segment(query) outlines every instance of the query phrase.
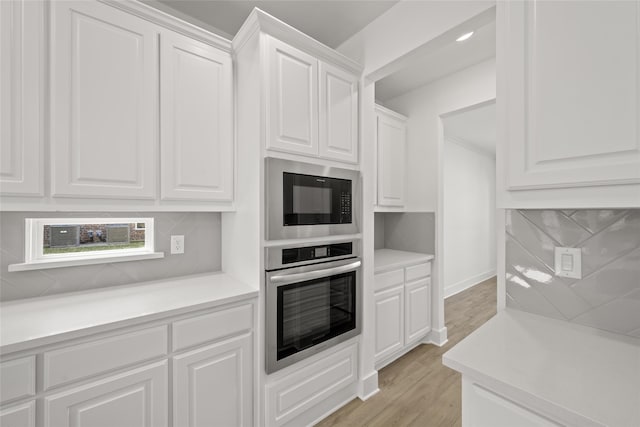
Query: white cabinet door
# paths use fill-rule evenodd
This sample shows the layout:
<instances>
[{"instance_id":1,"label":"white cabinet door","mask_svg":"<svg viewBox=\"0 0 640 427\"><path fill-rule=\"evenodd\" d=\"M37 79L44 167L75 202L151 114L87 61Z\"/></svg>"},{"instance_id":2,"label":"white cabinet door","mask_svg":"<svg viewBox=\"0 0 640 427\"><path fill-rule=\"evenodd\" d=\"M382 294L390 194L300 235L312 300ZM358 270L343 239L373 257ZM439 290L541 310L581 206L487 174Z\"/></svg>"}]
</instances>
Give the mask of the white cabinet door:
<instances>
[{"instance_id":1,"label":"white cabinet door","mask_svg":"<svg viewBox=\"0 0 640 427\"><path fill-rule=\"evenodd\" d=\"M267 113L267 148L297 154L318 156L318 62L314 57L269 36L268 44L269 78Z\"/></svg>"},{"instance_id":2,"label":"white cabinet door","mask_svg":"<svg viewBox=\"0 0 640 427\"><path fill-rule=\"evenodd\" d=\"M35 427L35 412L36 406L35 401L36 400L21 404L4 408L0 412L0 426L13 427Z\"/></svg>"},{"instance_id":3,"label":"white cabinet door","mask_svg":"<svg viewBox=\"0 0 640 427\"><path fill-rule=\"evenodd\" d=\"M405 345L408 345L423 337L430 329L430 316L431 312L430 305L430 294L431 290L429 277L416 282L410 283L405 286Z\"/></svg>"},{"instance_id":4,"label":"white cabinet door","mask_svg":"<svg viewBox=\"0 0 640 427\"><path fill-rule=\"evenodd\" d=\"M140 427L162 427L168 425L167 361L164 361L109 377L45 397L44 402L44 427L111 427L115 426Z\"/></svg>"},{"instance_id":5,"label":"white cabinet door","mask_svg":"<svg viewBox=\"0 0 640 427\"><path fill-rule=\"evenodd\" d=\"M405 154L406 144L406 126L405 121L382 112L378 110L377 117L377 154L378 158L377 177L377 204L381 206L403 206L405 202L406 160Z\"/></svg>"},{"instance_id":6,"label":"white cabinet door","mask_svg":"<svg viewBox=\"0 0 640 427\"><path fill-rule=\"evenodd\" d=\"M375 336L375 359L378 361L400 349L403 347L404 327L404 285L384 291L378 292L374 294L376 331Z\"/></svg>"},{"instance_id":7,"label":"white cabinet door","mask_svg":"<svg viewBox=\"0 0 640 427\"><path fill-rule=\"evenodd\" d=\"M0 1L0 191L3 195L26 196L42 196L42 146L43 124L42 118L43 68L43 2L25 1Z\"/></svg>"},{"instance_id":8,"label":"white cabinet door","mask_svg":"<svg viewBox=\"0 0 640 427\"><path fill-rule=\"evenodd\" d=\"M99 2L51 2L51 151L52 195L104 198L121 198L154 199L156 194L158 123L158 29L150 22Z\"/></svg>"},{"instance_id":9,"label":"white cabinet door","mask_svg":"<svg viewBox=\"0 0 640 427\"><path fill-rule=\"evenodd\" d=\"M233 146L232 63L230 54L213 47L179 34L167 31L161 34L161 193L162 199L231 201L233 194Z\"/></svg>"},{"instance_id":10,"label":"white cabinet door","mask_svg":"<svg viewBox=\"0 0 640 427\"><path fill-rule=\"evenodd\" d=\"M319 87L320 100L319 119L319 153L321 157L344 162L357 163L358 159L358 77L332 65L321 62L319 66L319 76L320 80Z\"/></svg>"},{"instance_id":11,"label":"white cabinet door","mask_svg":"<svg viewBox=\"0 0 640 427\"><path fill-rule=\"evenodd\" d=\"M174 357L173 362L174 390L174 426L253 426L252 413L253 409L252 334L246 334L241 336L208 346Z\"/></svg>"},{"instance_id":12,"label":"white cabinet door","mask_svg":"<svg viewBox=\"0 0 640 427\"><path fill-rule=\"evenodd\" d=\"M640 132L637 125L640 115L640 37L640 1L587 1L565 2L528 1L524 2L498 2L499 24L504 31L499 39L500 53L503 58L505 107L501 111L506 132L504 141L506 182L507 190L519 190L609 184L640 183Z\"/></svg>"}]
</instances>

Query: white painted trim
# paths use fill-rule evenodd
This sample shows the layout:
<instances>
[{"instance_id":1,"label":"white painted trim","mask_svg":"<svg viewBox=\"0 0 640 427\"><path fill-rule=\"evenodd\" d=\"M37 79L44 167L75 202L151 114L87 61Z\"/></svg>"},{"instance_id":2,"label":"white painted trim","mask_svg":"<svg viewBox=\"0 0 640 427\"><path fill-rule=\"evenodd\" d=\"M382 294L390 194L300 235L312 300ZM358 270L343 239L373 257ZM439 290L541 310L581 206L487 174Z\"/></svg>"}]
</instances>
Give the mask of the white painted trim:
<instances>
[{"instance_id":1,"label":"white painted trim","mask_svg":"<svg viewBox=\"0 0 640 427\"><path fill-rule=\"evenodd\" d=\"M88 258L76 259L36 261L28 263L12 264L8 266L8 271L13 272L46 269L97 264L131 261L136 261L152 259L164 258L164 252L155 252L151 253L122 255L110 254L111 255L101 254L100 258Z\"/></svg>"},{"instance_id":2,"label":"white painted trim","mask_svg":"<svg viewBox=\"0 0 640 427\"><path fill-rule=\"evenodd\" d=\"M99 0L100 2L132 14L166 28L215 47L226 52L231 52L231 42L225 38L162 11L153 7L137 1L107 0Z\"/></svg>"},{"instance_id":3,"label":"white painted trim","mask_svg":"<svg viewBox=\"0 0 640 427\"><path fill-rule=\"evenodd\" d=\"M457 294L465 290L477 285L490 278L496 276L496 270L491 270L471 277L458 282L448 287L445 287L445 299Z\"/></svg>"},{"instance_id":4,"label":"white painted trim","mask_svg":"<svg viewBox=\"0 0 640 427\"><path fill-rule=\"evenodd\" d=\"M452 143L466 150L471 151L478 154L489 158L493 160L495 159L495 152L481 148L477 145L473 143L462 138L450 136L445 133L444 137L446 142Z\"/></svg>"},{"instance_id":5,"label":"white painted trim","mask_svg":"<svg viewBox=\"0 0 640 427\"><path fill-rule=\"evenodd\" d=\"M358 388L358 396L360 400L365 401L372 397L380 391L378 384L379 384L378 377L378 372L379 371L375 370L365 376L359 381Z\"/></svg>"},{"instance_id":6,"label":"white painted trim","mask_svg":"<svg viewBox=\"0 0 640 427\"><path fill-rule=\"evenodd\" d=\"M331 63L344 69L358 76L362 73L363 67L354 61L312 38L280 20L266 13L258 8L254 8L232 41L233 50L240 50L245 43L250 39L257 29L281 41L291 45L323 61Z\"/></svg>"},{"instance_id":7,"label":"white painted trim","mask_svg":"<svg viewBox=\"0 0 640 427\"><path fill-rule=\"evenodd\" d=\"M422 342L424 344L432 344L441 347L445 345L448 341L447 333L447 329L448 328L444 327L438 330L432 329Z\"/></svg>"},{"instance_id":8,"label":"white painted trim","mask_svg":"<svg viewBox=\"0 0 640 427\"><path fill-rule=\"evenodd\" d=\"M375 104L374 107L375 111L392 117L398 120L405 122L408 120L408 117L390 109L379 104Z\"/></svg>"},{"instance_id":9,"label":"white painted trim","mask_svg":"<svg viewBox=\"0 0 640 427\"><path fill-rule=\"evenodd\" d=\"M506 225L506 213L505 209L496 209L496 238L497 260L497 310L498 312L505 309L506 305Z\"/></svg>"}]
</instances>

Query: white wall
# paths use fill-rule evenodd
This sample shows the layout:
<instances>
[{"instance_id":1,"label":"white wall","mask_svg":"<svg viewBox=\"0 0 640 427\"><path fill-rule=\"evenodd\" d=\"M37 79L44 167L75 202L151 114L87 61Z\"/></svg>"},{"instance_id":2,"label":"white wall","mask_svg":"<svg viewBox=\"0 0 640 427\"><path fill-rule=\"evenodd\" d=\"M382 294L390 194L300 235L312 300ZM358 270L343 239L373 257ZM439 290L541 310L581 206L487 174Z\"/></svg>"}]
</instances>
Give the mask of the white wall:
<instances>
[{"instance_id":1,"label":"white wall","mask_svg":"<svg viewBox=\"0 0 640 427\"><path fill-rule=\"evenodd\" d=\"M444 219L444 282L445 298L495 275L496 271L495 196L495 158L491 156L450 141L445 141L443 157Z\"/></svg>"},{"instance_id":2,"label":"white wall","mask_svg":"<svg viewBox=\"0 0 640 427\"><path fill-rule=\"evenodd\" d=\"M386 66L397 59L469 19L494 6L496 2L490 0L454 1L449 0L411 1L404 1L399 2L382 15L337 48L338 51L364 65L364 72L365 76Z\"/></svg>"},{"instance_id":3,"label":"white wall","mask_svg":"<svg viewBox=\"0 0 640 427\"><path fill-rule=\"evenodd\" d=\"M495 58L473 66L427 85L385 102L385 106L408 117L407 128L407 165L408 169L407 190L407 211L436 211L438 196L438 146L441 135L441 115L453 111L494 99L496 95L496 77Z\"/></svg>"}]
</instances>

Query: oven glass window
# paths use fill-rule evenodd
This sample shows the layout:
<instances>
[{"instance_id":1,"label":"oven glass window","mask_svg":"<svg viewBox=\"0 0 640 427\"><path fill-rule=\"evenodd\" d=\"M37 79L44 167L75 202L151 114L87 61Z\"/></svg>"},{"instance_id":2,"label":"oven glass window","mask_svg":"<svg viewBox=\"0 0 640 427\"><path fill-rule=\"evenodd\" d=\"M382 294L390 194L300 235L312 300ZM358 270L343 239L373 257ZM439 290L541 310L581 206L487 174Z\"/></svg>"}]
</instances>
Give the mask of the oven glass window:
<instances>
[{"instance_id":1,"label":"oven glass window","mask_svg":"<svg viewBox=\"0 0 640 427\"><path fill-rule=\"evenodd\" d=\"M332 210L332 188L295 185L293 187L293 214L331 214Z\"/></svg>"},{"instance_id":2,"label":"oven glass window","mask_svg":"<svg viewBox=\"0 0 640 427\"><path fill-rule=\"evenodd\" d=\"M277 346L277 359L279 360L351 330L356 328L356 300L355 289L356 271L333 276L278 287L277 301L278 305Z\"/></svg>"}]
</instances>

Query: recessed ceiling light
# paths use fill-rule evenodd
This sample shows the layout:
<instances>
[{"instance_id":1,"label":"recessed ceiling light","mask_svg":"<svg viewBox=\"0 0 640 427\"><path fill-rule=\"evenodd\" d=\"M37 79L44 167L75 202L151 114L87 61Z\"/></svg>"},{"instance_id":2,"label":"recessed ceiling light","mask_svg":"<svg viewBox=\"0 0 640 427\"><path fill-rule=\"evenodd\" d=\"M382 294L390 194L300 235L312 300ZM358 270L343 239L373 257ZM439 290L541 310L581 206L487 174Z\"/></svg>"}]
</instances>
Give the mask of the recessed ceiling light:
<instances>
[{"instance_id":1,"label":"recessed ceiling light","mask_svg":"<svg viewBox=\"0 0 640 427\"><path fill-rule=\"evenodd\" d=\"M474 32L475 31L471 31L462 35L456 39L457 42L461 42L466 40L473 36Z\"/></svg>"}]
</instances>

